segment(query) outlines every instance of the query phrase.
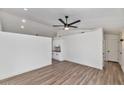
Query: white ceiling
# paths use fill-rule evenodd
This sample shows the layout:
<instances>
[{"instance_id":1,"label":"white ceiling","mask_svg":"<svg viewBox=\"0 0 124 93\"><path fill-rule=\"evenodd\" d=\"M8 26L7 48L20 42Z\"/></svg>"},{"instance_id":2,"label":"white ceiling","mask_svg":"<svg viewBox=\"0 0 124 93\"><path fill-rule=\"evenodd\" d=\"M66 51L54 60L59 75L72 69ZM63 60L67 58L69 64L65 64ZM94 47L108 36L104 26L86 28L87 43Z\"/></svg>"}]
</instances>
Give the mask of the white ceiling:
<instances>
[{"instance_id":1,"label":"white ceiling","mask_svg":"<svg viewBox=\"0 0 124 93\"><path fill-rule=\"evenodd\" d=\"M124 28L124 10L119 8L112 8L114 9L108 8L28 8L28 11L24 11L24 9L22 8L2 8L1 10L0 8L1 14L1 19L4 32L5 31L15 32L19 33L32 34L37 34L45 36L54 36L56 33L57 32L63 28L56 28L52 27L52 25L57 24L61 24L58 20L58 18L64 18L65 15L69 16L69 22L71 22L80 19L81 21L81 23L77 23L76 25L80 28L78 29L88 28L92 28L103 27L106 32L109 33L113 33L117 34L120 30ZM22 23L21 21L23 18L27 20L28 21L24 24L25 28L22 30L20 29L20 25L22 25Z\"/></svg>"}]
</instances>

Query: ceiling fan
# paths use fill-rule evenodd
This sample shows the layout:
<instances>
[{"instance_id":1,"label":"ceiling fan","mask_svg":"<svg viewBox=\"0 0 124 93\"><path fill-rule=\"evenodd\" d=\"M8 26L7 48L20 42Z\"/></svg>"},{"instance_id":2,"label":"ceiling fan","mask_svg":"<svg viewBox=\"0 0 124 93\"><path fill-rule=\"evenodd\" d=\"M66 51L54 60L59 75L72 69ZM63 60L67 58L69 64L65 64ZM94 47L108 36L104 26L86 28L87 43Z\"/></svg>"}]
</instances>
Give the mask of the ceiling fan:
<instances>
[{"instance_id":1,"label":"ceiling fan","mask_svg":"<svg viewBox=\"0 0 124 93\"><path fill-rule=\"evenodd\" d=\"M73 26L73 24L75 24L81 22L81 20L78 20L71 23L68 23L68 18L70 17L66 16L65 17L65 21L62 20L64 19L59 18L61 19L57 19L64 25L53 25L53 27L64 27L64 30L69 30L70 26L72 28L79 28L77 26Z\"/></svg>"}]
</instances>

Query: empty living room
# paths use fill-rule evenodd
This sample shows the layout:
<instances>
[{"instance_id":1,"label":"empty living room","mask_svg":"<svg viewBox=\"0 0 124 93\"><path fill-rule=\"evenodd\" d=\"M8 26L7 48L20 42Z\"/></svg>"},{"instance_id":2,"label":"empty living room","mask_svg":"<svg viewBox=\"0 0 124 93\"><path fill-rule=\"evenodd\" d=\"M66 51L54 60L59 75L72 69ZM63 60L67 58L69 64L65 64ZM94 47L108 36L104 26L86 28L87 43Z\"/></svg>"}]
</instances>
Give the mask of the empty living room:
<instances>
[{"instance_id":1,"label":"empty living room","mask_svg":"<svg viewBox=\"0 0 124 93\"><path fill-rule=\"evenodd\" d=\"M0 0L0 92L3 93L67 93L124 93L123 88L124 90L124 11L123 2L120 0L57 0Z\"/></svg>"},{"instance_id":2,"label":"empty living room","mask_svg":"<svg viewBox=\"0 0 124 93\"><path fill-rule=\"evenodd\" d=\"M3 85L123 85L124 83L124 31L123 33L124 27L124 8L112 8L114 9L108 8L95 8L97 9L89 8L30 8L0 8L0 41L1 42L0 49L0 84Z\"/></svg>"}]
</instances>

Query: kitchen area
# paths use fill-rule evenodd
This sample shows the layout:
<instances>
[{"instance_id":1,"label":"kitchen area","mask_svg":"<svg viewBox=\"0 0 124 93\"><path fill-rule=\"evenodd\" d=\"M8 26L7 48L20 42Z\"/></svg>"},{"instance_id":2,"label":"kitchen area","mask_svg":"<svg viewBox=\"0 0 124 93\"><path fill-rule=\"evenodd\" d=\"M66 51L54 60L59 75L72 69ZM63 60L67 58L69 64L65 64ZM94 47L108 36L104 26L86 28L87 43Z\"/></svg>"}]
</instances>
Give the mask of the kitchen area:
<instances>
[{"instance_id":1,"label":"kitchen area","mask_svg":"<svg viewBox=\"0 0 124 93\"><path fill-rule=\"evenodd\" d=\"M64 46L63 42L64 43L62 39L63 38L58 37L54 37L56 38L53 38L52 49L52 56L53 60L62 61L64 61L64 47L63 44Z\"/></svg>"}]
</instances>

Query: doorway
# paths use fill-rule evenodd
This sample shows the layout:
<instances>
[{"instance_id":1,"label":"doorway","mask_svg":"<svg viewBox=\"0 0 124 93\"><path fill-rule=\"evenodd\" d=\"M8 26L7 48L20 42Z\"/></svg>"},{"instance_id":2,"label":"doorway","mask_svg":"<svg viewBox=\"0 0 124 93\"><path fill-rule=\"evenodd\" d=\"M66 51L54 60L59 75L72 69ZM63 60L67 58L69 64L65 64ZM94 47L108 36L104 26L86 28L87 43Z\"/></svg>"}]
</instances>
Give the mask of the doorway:
<instances>
[{"instance_id":1,"label":"doorway","mask_svg":"<svg viewBox=\"0 0 124 93\"><path fill-rule=\"evenodd\" d=\"M105 61L119 62L119 35L107 34L105 36Z\"/></svg>"}]
</instances>

